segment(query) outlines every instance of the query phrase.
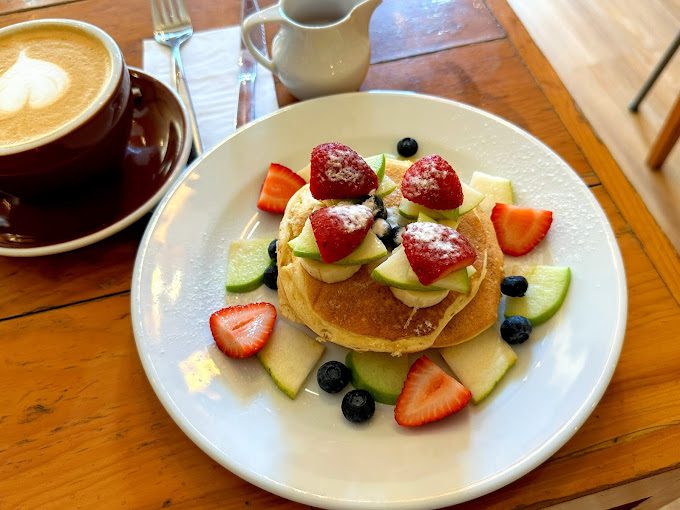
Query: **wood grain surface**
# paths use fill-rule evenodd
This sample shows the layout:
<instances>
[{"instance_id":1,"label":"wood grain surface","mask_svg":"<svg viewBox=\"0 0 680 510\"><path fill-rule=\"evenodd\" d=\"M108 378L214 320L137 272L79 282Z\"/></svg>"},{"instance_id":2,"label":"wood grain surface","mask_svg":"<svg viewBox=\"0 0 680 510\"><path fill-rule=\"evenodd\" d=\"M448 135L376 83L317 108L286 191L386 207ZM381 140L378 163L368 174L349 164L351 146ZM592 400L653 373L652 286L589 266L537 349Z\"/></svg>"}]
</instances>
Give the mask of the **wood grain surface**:
<instances>
[{"instance_id":1,"label":"wood grain surface","mask_svg":"<svg viewBox=\"0 0 680 510\"><path fill-rule=\"evenodd\" d=\"M152 391L138 357L131 328L129 290L135 253L146 219L114 237L75 252L32 259L0 258L0 346L2 350L0 384L0 509L67 508L298 509L309 508L274 496L238 478L207 457L177 428ZM524 128L562 156L587 183L609 218L624 258L629 296L628 320L623 351L611 383L599 405L576 435L546 463L505 488L456 508L467 509L542 508L680 467L680 347L676 325L680 323L680 266L677 255L605 147L581 115L559 79L504 0L431 2L420 0L403 4L385 1L382 7L394 20L401 16L430 20L421 27L393 31L394 39L376 52L363 89L406 89L462 101L498 114ZM132 66L141 63L141 40L150 34L149 6L145 0L85 0L0 16L0 26L38 17L71 17L96 23L115 36ZM237 22L239 1L191 0L188 7L198 30ZM434 36L441 18L427 16L435 12L455 20L455 28L440 38ZM279 98L282 103L293 101L279 83ZM386 20L380 38L390 33Z\"/></svg>"}]
</instances>

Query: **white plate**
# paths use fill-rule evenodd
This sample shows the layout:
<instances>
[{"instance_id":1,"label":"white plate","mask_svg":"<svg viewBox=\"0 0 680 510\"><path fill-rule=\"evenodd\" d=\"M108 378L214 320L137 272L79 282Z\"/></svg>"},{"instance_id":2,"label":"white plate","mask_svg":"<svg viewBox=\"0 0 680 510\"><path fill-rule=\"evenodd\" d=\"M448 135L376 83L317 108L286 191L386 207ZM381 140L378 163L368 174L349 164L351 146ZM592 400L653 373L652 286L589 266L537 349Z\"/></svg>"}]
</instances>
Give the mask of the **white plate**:
<instances>
[{"instance_id":1,"label":"white plate","mask_svg":"<svg viewBox=\"0 0 680 510\"><path fill-rule=\"evenodd\" d=\"M211 457L237 475L266 490L298 502L326 508L433 508L466 501L504 486L544 462L576 432L599 401L613 373L622 346L627 304L624 270L618 246L603 211L582 181L556 154L522 130L488 113L455 102L414 94L377 92L340 95L304 102L283 109L239 131L197 163L177 182L156 210L140 246L133 277L132 316L138 350L149 380L165 408L186 434ZM312 375L295 402L277 390L256 359L232 362L214 348L207 321L211 312L224 306L227 251L231 241L242 236L274 237L279 217L257 212L255 204L268 164L274 160L295 169L305 166L313 146L328 141L344 142L362 154L393 152L398 139L412 135L420 143L419 155L438 153L451 162L465 182L475 169L512 179L518 203L554 211L554 223L546 240L525 261L571 266L573 276L569 294L561 310L547 323L535 329L531 340L517 349L519 360L490 398L479 406L470 406L454 417L414 430L401 429L392 418L393 407L380 405L369 425L353 426L340 415L340 396L323 394ZM243 299L263 299L276 303L275 293L264 287ZM333 346L325 357L343 360L344 350Z\"/></svg>"}]
</instances>

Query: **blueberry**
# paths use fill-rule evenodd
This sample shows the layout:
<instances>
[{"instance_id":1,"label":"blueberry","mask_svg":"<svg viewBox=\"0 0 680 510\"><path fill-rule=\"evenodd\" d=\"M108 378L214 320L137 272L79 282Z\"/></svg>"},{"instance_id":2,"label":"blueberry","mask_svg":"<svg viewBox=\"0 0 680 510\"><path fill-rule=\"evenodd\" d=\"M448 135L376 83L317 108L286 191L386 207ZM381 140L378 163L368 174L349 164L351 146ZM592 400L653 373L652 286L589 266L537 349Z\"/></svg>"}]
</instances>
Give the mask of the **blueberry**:
<instances>
[{"instance_id":1,"label":"blueberry","mask_svg":"<svg viewBox=\"0 0 680 510\"><path fill-rule=\"evenodd\" d=\"M342 412L346 419L354 423L361 423L366 421L371 418L375 410L375 402L373 397L368 391L361 389L355 389L346 393L342 401Z\"/></svg>"},{"instance_id":2,"label":"blueberry","mask_svg":"<svg viewBox=\"0 0 680 510\"><path fill-rule=\"evenodd\" d=\"M372 195L363 201L363 205L367 206L372 211L374 218L387 219L388 214L382 198Z\"/></svg>"},{"instance_id":3,"label":"blueberry","mask_svg":"<svg viewBox=\"0 0 680 510\"><path fill-rule=\"evenodd\" d=\"M265 285L269 288L273 290L277 290L277 285L278 269L276 264L271 264L264 272L264 276L263 281Z\"/></svg>"},{"instance_id":4,"label":"blueberry","mask_svg":"<svg viewBox=\"0 0 680 510\"><path fill-rule=\"evenodd\" d=\"M272 240L268 247L268 254L273 261L276 262L277 258L277 239L273 239L275 240Z\"/></svg>"},{"instance_id":5,"label":"blueberry","mask_svg":"<svg viewBox=\"0 0 680 510\"><path fill-rule=\"evenodd\" d=\"M383 243L387 249L391 251L401 244L401 240L402 228L397 225L393 225L386 222L387 226L381 234L376 232L376 234Z\"/></svg>"},{"instance_id":6,"label":"blueberry","mask_svg":"<svg viewBox=\"0 0 680 510\"><path fill-rule=\"evenodd\" d=\"M330 361L323 364L317 371L317 381L321 389L329 393L336 393L340 391L348 384L351 379L351 372L347 366L338 361Z\"/></svg>"},{"instance_id":7,"label":"blueberry","mask_svg":"<svg viewBox=\"0 0 680 510\"><path fill-rule=\"evenodd\" d=\"M528 283L525 277L521 276L507 276L502 280L501 285L501 291L504 295L514 297L523 297L528 287Z\"/></svg>"},{"instance_id":8,"label":"blueberry","mask_svg":"<svg viewBox=\"0 0 680 510\"><path fill-rule=\"evenodd\" d=\"M532 326L530 322L526 317L520 316L510 316L505 319L501 325L500 332L503 339L510 344L520 344L526 341L529 337L532 331Z\"/></svg>"},{"instance_id":9,"label":"blueberry","mask_svg":"<svg viewBox=\"0 0 680 510\"><path fill-rule=\"evenodd\" d=\"M397 145L397 150L399 155L403 157L410 157L414 155L418 150L418 144L416 140L409 137L407 137L400 140Z\"/></svg>"}]
</instances>

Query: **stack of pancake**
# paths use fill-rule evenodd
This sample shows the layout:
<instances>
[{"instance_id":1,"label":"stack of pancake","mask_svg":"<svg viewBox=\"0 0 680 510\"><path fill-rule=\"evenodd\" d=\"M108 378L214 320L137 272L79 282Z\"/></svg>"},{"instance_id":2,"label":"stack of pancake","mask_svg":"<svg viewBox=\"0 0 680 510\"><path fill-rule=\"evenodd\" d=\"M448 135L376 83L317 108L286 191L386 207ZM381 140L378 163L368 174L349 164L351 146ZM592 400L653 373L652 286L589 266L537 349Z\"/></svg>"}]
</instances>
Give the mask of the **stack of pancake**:
<instances>
[{"instance_id":1,"label":"stack of pancake","mask_svg":"<svg viewBox=\"0 0 680 510\"><path fill-rule=\"evenodd\" d=\"M410 308L395 298L388 287L371 279L371 271L379 262L365 265L350 279L330 285L310 276L288 246L288 241L298 236L307 218L320 204L311 194L307 184L295 194L289 202L279 228L278 241L278 289L281 314L291 320L304 324L316 333L320 340L332 342L357 351L389 352L395 355L454 345L470 340L496 322L500 297L500 282L503 277L503 255L498 245L494 228L487 214L478 207L462 216L457 230L467 237L476 250L475 272L470 276L470 291L466 294L452 292L439 304L426 308ZM399 184L411 162L387 158L385 174ZM399 188L384 199L386 207L398 206L402 197Z\"/></svg>"}]
</instances>

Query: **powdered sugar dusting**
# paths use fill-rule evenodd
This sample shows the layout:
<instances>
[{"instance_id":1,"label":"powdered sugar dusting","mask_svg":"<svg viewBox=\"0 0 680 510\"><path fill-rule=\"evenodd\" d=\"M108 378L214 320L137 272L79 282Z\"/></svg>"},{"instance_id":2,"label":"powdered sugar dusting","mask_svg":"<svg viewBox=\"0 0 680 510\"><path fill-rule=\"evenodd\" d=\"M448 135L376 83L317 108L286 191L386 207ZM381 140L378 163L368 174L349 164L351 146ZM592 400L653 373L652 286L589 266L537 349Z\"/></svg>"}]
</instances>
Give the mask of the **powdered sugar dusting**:
<instances>
[{"instance_id":1,"label":"powdered sugar dusting","mask_svg":"<svg viewBox=\"0 0 680 510\"><path fill-rule=\"evenodd\" d=\"M407 231L412 240L420 244L427 245L432 256L439 260L455 259L461 256L462 252L460 244L455 242L460 236L458 232L448 227L439 224L426 222L411 223L407 228Z\"/></svg>"},{"instance_id":2,"label":"powdered sugar dusting","mask_svg":"<svg viewBox=\"0 0 680 510\"><path fill-rule=\"evenodd\" d=\"M354 151L340 148L334 148L327 153L327 164L325 176L328 181L344 183L358 183L364 175L350 164L354 157Z\"/></svg>"},{"instance_id":3,"label":"powdered sugar dusting","mask_svg":"<svg viewBox=\"0 0 680 510\"><path fill-rule=\"evenodd\" d=\"M372 214L370 209L363 205L339 205L328 209L328 213L330 213L336 218L340 220L342 230L348 233L363 229L372 218Z\"/></svg>"},{"instance_id":4,"label":"powdered sugar dusting","mask_svg":"<svg viewBox=\"0 0 680 510\"><path fill-rule=\"evenodd\" d=\"M419 173L411 175L408 183L423 193L433 192L439 189L439 183L446 179L448 172L445 171L438 168L433 159L423 159L421 164Z\"/></svg>"}]
</instances>

